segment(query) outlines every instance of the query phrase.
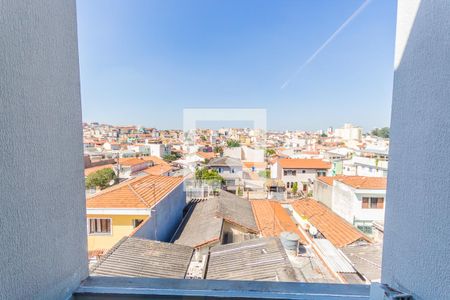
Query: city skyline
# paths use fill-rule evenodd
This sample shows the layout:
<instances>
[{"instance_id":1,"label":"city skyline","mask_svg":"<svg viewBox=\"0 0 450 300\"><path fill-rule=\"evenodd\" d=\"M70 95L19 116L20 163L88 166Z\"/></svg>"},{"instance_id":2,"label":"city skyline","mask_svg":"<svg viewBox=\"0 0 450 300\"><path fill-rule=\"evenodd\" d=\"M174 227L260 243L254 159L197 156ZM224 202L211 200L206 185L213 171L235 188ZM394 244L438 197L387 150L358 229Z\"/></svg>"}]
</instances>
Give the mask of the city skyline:
<instances>
[{"instance_id":1,"label":"city skyline","mask_svg":"<svg viewBox=\"0 0 450 300\"><path fill-rule=\"evenodd\" d=\"M82 103L84 120L118 124L135 123L158 128L182 128L182 109L195 107L208 108L263 108L268 110L268 128L275 130L292 130L298 128L306 130L340 126L348 120L367 129L389 126L392 85L396 2L377 0L369 1L355 0L336 3L327 1L270 1L263 4L253 1L240 2L176 1L135 1L126 3L114 1L81 1L77 2Z\"/></svg>"}]
</instances>

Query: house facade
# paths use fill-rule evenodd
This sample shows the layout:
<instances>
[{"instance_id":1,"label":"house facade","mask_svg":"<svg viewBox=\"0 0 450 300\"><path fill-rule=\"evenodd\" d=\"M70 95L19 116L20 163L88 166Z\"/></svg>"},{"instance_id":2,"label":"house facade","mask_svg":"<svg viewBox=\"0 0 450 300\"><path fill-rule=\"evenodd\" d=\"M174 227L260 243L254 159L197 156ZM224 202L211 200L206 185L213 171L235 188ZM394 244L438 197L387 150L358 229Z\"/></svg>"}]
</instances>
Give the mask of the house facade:
<instances>
[{"instance_id":1,"label":"house facade","mask_svg":"<svg viewBox=\"0 0 450 300\"><path fill-rule=\"evenodd\" d=\"M314 180L319 176L324 176L328 175L331 169L331 163L318 159L293 159L283 158L277 160L271 167L271 178L276 179L281 179L285 184L288 190L293 188L296 182L299 191L307 192L312 191Z\"/></svg>"},{"instance_id":2,"label":"house facade","mask_svg":"<svg viewBox=\"0 0 450 300\"><path fill-rule=\"evenodd\" d=\"M347 176L336 176L334 177L319 177L314 187L314 197L327 206L344 219L364 231L371 231L373 221L384 221L384 217L386 194L386 181L386 177Z\"/></svg>"},{"instance_id":3,"label":"house facade","mask_svg":"<svg viewBox=\"0 0 450 300\"><path fill-rule=\"evenodd\" d=\"M183 188L183 178L162 176L146 175L125 181L87 198L87 219L88 251L106 250L110 248L122 238L130 234L136 227L145 225L152 236L145 237L163 241L169 239L181 221L186 200Z\"/></svg>"}]
</instances>

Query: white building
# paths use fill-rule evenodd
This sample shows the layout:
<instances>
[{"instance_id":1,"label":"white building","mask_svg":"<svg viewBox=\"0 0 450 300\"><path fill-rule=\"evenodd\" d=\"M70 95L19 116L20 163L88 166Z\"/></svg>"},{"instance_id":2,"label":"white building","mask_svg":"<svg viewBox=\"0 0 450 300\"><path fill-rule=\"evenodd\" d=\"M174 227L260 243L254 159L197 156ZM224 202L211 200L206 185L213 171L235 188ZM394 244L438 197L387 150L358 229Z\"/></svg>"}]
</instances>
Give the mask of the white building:
<instances>
[{"instance_id":1,"label":"white building","mask_svg":"<svg viewBox=\"0 0 450 300\"><path fill-rule=\"evenodd\" d=\"M344 140L349 141L353 140L360 141L362 137L362 129L361 127L357 127L347 123L348 124L344 124L344 127L335 129L334 136L337 137L341 138Z\"/></svg>"},{"instance_id":2,"label":"white building","mask_svg":"<svg viewBox=\"0 0 450 300\"><path fill-rule=\"evenodd\" d=\"M296 182L299 191L307 192L311 190L316 177L329 175L328 174L331 168L331 163L318 159L278 159L271 167L271 178L276 179L281 179L285 184L287 189L292 189Z\"/></svg>"},{"instance_id":3,"label":"white building","mask_svg":"<svg viewBox=\"0 0 450 300\"><path fill-rule=\"evenodd\" d=\"M384 217L386 193L386 185L387 179L383 177L349 176L337 176L333 177L319 177L314 186L314 198L326 205L343 218L363 230L367 229L372 226L372 221L384 221Z\"/></svg>"}]
</instances>

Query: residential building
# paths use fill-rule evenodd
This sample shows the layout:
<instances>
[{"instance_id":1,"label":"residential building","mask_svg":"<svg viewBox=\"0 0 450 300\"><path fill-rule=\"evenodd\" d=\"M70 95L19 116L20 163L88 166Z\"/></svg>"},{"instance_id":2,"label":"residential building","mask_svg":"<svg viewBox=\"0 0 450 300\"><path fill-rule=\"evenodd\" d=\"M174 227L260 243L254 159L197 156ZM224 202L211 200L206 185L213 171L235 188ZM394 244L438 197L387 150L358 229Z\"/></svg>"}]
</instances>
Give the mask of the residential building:
<instances>
[{"instance_id":1,"label":"residential building","mask_svg":"<svg viewBox=\"0 0 450 300\"><path fill-rule=\"evenodd\" d=\"M172 238L172 243L194 247L202 254L207 252L209 248L215 245L233 243L253 238L259 233L255 220L250 202L246 199L241 198L225 191L221 191L219 195L206 200L192 201L187 208L187 212L179 228Z\"/></svg>"},{"instance_id":2,"label":"residential building","mask_svg":"<svg viewBox=\"0 0 450 300\"><path fill-rule=\"evenodd\" d=\"M329 172L331 168L331 163L318 159L278 159L271 167L271 178L280 179L285 183L287 189L292 189L296 182L298 186L298 190L307 193L312 190L313 184L317 176L326 176Z\"/></svg>"},{"instance_id":3,"label":"residential building","mask_svg":"<svg viewBox=\"0 0 450 300\"><path fill-rule=\"evenodd\" d=\"M361 127L357 127L347 123L341 128L336 128L333 135L347 141L360 141L362 137L362 129Z\"/></svg>"},{"instance_id":4,"label":"residential building","mask_svg":"<svg viewBox=\"0 0 450 300\"><path fill-rule=\"evenodd\" d=\"M371 232L373 221L384 221L384 216L386 193L386 181L386 177L348 176L340 176L331 177L319 177L314 187L314 197L319 201L323 203L347 221L357 226L362 230Z\"/></svg>"},{"instance_id":5,"label":"residential building","mask_svg":"<svg viewBox=\"0 0 450 300\"><path fill-rule=\"evenodd\" d=\"M87 198L86 203L88 246L89 251L109 249L123 237L128 235L138 226L145 221L146 228L151 227L148 232L152 234L151 239L164 241L169 239L181 221L185 204L185 194L183 190L183 177L172 177L147 175L131 179L109 188Z\"/></svg>"},{"instance_id":6,"label":"residential building","mask_svg":"<svg viewBox=\"0 0 450 300\"><path fill-rule=\"evenodd\" d=\"M232 191L236 191L242 183L243 173L243 166L241 160L239 159L223 156L224 157L219 157L211 159L208 163L207 166L208 169L216 170L224 179L227 190Z\"/></svg>"},{"instance_id":7,"label":"residential building","mask_svg":"<svg viewBox=\"0 0 450 300\"><path fill-rule=\"evenodd\" d=\"M131 157L129 158L120 158L119 161L119 176L122 178L129 178L141 171L144 170L153 165L153 162L141 158Z\"/></svg>"},{"instance_id":8,"label":"residential building","mask_svg":"<svg viewBox=\"0 0 450 300\"><path fill-rule=\"evenodd\" d=\"M373 240L321 203L311 198L294 201L291 206L293 217L304 231L308 233L313 243L325 261L331 263L331 268L335 268L340 260L345 266L346 262L351 261L352 265L343 273L344 269L335 269L348 283L357 283L361 280L369 282L380 281L381 273L382 242ZM357 274L352 273L351 268L354 268Z\"/></svg>"}]
</instances>

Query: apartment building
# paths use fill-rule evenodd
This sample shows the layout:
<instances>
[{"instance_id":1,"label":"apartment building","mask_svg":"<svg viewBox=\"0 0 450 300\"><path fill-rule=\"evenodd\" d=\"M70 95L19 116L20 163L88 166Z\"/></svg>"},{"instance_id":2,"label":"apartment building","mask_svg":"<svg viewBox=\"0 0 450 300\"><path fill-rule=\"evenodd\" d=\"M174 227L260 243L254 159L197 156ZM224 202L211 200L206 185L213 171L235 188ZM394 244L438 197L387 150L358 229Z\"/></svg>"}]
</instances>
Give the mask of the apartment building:
<instances>
[{"instance_id":1,"label":"apartment building","mask_svg":"<svg viewBox=\"0 0 450 300\"><path fill-rule=\"evenodd\" d=\"M280 158L271 167L271 178L276 179L281 179L285 184L287 189L292 189L295 183L297 183L299 191L308 192L312 190L314 180L319 176L325 176L329 174L331 167L331 163L318 159L298 159Z\"/></svg>"}]
</instances>

